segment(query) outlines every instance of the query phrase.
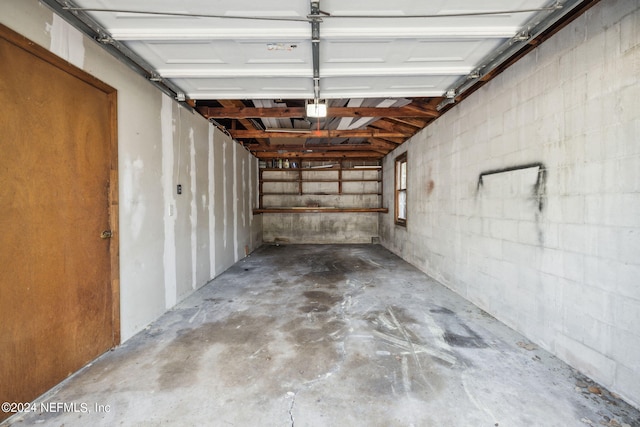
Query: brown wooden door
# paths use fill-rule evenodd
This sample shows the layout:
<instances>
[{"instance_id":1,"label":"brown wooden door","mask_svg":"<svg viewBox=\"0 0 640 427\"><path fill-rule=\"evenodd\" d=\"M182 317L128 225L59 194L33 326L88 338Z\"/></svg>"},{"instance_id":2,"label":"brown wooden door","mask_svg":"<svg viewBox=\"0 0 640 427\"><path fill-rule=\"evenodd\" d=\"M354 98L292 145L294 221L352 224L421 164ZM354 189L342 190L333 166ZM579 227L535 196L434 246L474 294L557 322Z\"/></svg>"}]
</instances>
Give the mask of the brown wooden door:
<instances>
[{"instance_id":1,"label":"brown wooden door","mask_svg":"<svg viewBox=\"0 0 640 427\"><path fill-rule=\"evenodd\" d=\"M115 95L114 90L30 43L4 27L0 27L0 365L0 401L29 402L117 343L119 339L118 327L117 251L116 239L101 239L103 230L113 230L117 222L115 194Z\"/></svg>"}]
</instances>

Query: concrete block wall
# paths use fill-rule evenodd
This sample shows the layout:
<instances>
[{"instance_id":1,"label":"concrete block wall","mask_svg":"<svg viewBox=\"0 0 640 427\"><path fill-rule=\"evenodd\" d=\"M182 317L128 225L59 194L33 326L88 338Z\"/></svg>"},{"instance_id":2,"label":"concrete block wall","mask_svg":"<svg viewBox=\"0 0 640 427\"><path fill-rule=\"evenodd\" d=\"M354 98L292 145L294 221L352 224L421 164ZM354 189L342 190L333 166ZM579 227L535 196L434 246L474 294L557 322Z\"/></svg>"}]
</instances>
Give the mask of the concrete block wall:
<instances>
[{"instance_id":1,"label":"concrete block wall","mask_svg":"<svg viewBox=\"0 0 640 427\"><path fill-rule=\"evenodd\" d=\"M604 0L385 158L384 163L384 199L393 213L393 169L395 157L408 150L408 216L406 228L394 225L392 214L380 214L380 236L382 244L515 329L639 407L640 398L640 184L640 3L634 0ZM501 171L484 177L478 186L481 173ZM509 171L504 169L527 166L531 167Z\"/></svg>"},{"instance_id":2,"label":"concrete block wall","mask_svg":"<svg viewBox=\"0 0 640 427\"><path fill-rule=\"evenodd\" d=\"M276 170L264 170L262 177L266 180L295 180L290 182L264 182L262 188L264 193L263 200L263 207L298 207L313 206L341 208L378 208L380 203L379 182L354 180L379 179L379 170L353 170L346 166L341 172L337 169L330 169ZM373 238L378 238L378 214L368 212L362 213L335 212L331 213L263 213L263 241L314 244L347 243L371 243ZM299 188L298 178L300 172L302 177L302 194L298 194ZM344 180L341 184L341 192L338 180L341 173ZM323 182L323 180L335 180L330 182Z\"/></svg>"},{"instance_id":3,"label":"concrete block wall","mask_svg":"<svg viewBox=\"0 0 640 427\"><path fill-rule=\"evenodd\" d=\"M321 244L362 243L372 243L372 238L378 238L378 213L268 213L263 215L263 242L275 242Z\"/></svg>"},{"instance_id":4,"label":"concrete block wall","mask_svg":"<svg viewBox=\"0 0 640 427\"><path fill-rule=\"evenodd\" d=\"M252 211L257 205L257 159L198 115L180 106L72 27L36 0L5 0L0 3L0 22L118 90L118 119L120 266L121 337L125 341L195 290L226 269L261 244L262 220L260 216L253 217ZM175 188L182 184L182 194L178 195Z\"/></svg>"}]
</instances>

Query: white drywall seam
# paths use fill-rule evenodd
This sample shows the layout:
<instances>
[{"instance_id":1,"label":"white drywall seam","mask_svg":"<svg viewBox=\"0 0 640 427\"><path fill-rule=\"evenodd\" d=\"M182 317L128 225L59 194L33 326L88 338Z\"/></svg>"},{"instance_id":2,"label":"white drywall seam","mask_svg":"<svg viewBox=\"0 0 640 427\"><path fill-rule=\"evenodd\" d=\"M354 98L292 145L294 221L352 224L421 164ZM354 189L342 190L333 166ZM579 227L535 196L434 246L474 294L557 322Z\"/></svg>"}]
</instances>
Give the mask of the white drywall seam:
<instances>
[{"instance_id":1,"label":"white drywall seam","mask_svg":"<svg viewBox=\"0 0 640 427\"><path fill-rule=\"evenodd\" d=\"M122 188L121 204L125 213L130 220L130 228L131 234L134 240L138 240L141 235L145 222L147 204L142 202L139 195L142 193L142 181L144 174L144 162L139 155L133 162L128 156L124 156L123 166L121 174L123 183Z\"/></svg>"},{"instance_id":2,"label":"white drywall seam","mask_svg":"<svg viewBox=\"0 0 640 427\"><path fill-rule=\"evenodd\" d=\"M190 187L191 193L190 214L191 236L191 243L192 285L193 290L197 288L197 255L198 251L197 242L197 230L198 216L197 199L196 160L196 154L194 133L194 129L190 128L189 133L190 155Z\"/></svg>"},{"instance_id":3,"label":"white drywall seam","mask_svg":"<svg viewBox=\"0 0 640 427\"><path fill-rule=\"evenodd\" d=\"M253 174L252 172L253 166L252 156L248 156L248 194L246 198L249 219L248 228L247 232L250 234L248 240L250 247L250 251L253 247L254 242L253 229L253 211L252 207L253 191L253 182L252 178Z\"/></svg>"},{"instance_id":4,"label":"white drywall seam","mask_svg":"<svg viewBox=\"0 0 640 427\"><path fill-rule=\"evenodd\" d=\"M260 207L260 195L259 191L256 191L255 194L254 206L259 207ZM257 163L257 158L254 162L253 168L256 172L256 179L254 182L252 179L252 183L258 183L258 181L257 179L259 175L259 171L258 171L256 163Z\"/></svg>"},{"instance_id":5,"label":"white drywall seam","mask_svg":"<svg viewBox=\"0 0 640 427\"><path fill-rule=\"evenodd\" d=\"M234 243L234 262L237 262L240 258L238 252L238 187L239 183L237 177L237 166L238 162L237 157L237 145L235 142L233 145L233 180L234 178L233 187L233 211L234 213L233 217L234 237L233 235Z\"/></svg>"},{"instance_id":6,"label":"white drywall seam","mask_svg":"<svg viewBox=\"0 0 640 427\"><path fill-rule=\"evenodd\" d=\"M173 190L173 172L174 160L173 133L174 129L173 114L173 102L169 97L162 95L161 121L162 151L162 177L164 204L164 247L163 257L165 285L165 306L167 309L176 304L177 293L176 248L175 230L176 206Z\"/></svg>"},{"instance_id":7,"label":"white drywall seam","mask_svg":"<svg viewBox=\"0 0 640 427\"><path fill-rule=\"evenodd\" d=\"M209 200L209 225L210 269L210 280L216 276L216 262L215 227L216 222L215 211L215 172L214 149L214 129L213 125L209 125L208 131L208 145L209 149L208 158L208 168Z\"/></svg>"},{"instance_id":8,"label":"white drywall seam","mask_svg":"<svg viewBox=\"0 0 640 427\"><path fill-rule=\"evenodd\" d=\"M246 194L247 189L246 180L246 167L245 169L246 163L245 158L243 158L242 161L242 169L241 167L242 175L242 195ZM242 201L243 207L241 214L242 218L242 224L243 228L247 228L245 227L247 226L246 221L247 201L251 199L250 198L248 199L243 197Z\"/></svg>"},{"instance_id":9,"label":"white drywall seam","mask_svg":"<svg viewBox=\"0 0 640 427\"><path fill-rule=\"evenodd\" d=\"M50 51L57 55L79 68L83 68L84 62L85 52L82 33L73 27L56 14L53 14L53 18L51 26L47 25L47 29L50 33L51 40Z\"/></svg>"},{"instance_id":10,"label":"white drywall seam","mask_svg":"<svg viewBox=\"0 0 640 427\"><path fill-rule=\"evenodd\" d=\"M222 155L223 163L223 209L223 243L225 250L227 247L227 225L228 221L227 214L227 177L228 175L227 170L226 151L228 143L225 138L222 145L223 151L223 157Z\"/></svg>"}]
</instances>

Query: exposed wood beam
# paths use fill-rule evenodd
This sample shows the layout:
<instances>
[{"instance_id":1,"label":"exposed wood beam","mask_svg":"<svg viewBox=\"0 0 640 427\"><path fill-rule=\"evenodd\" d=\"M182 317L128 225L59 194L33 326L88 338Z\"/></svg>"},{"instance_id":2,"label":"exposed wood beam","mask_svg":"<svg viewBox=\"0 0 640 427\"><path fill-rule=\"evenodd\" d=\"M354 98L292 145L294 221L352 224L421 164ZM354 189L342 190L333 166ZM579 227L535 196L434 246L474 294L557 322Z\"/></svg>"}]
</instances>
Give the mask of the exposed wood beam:
<instances>
[{"instance_id":1,"label":"exposed wood beam","mask_svg":"<svg viewBox=\"0 0 640 427\"><path fill-rule=\"evenodd\" d=\"M284 150L286 151L294 149L298 150L317 149L337 151L362 150L371 148L371 144L315 144L303 145L302 143L299 145L272 145L269 150Z\"/></svg>"},{"instance_id":2,"label":"exposed wood beam","mask_svg":"<svg viewBox=\"0 0 640 427\"><path fill-rule=\"evenodd\" d=\"M227 118L228 119L267 118L302 118L306 117L306 111L304 107L287 107L259 108L239 106L231 106L229 107L200 107L197 109L202 115L208 119L212 118L217 119ZM379 108L377 107L328 107L327 117L421 117L434 118L439 116L439 112L435 109L418 107L410 104L404 107ZM223 101L220 102L224 105Z\"/></svg>"},{"instance_id":3,"label":"exposed wood beam","mask_svg":"<svg viewBox=\"0 0 640 427\"><path fill-rule=\"evenodd\" d=\"M263 118L302 118L306 117L306 111L304 107L274 107L270 108L258 107L221 108L221 107L199 107L198 110L205 118L226 118L230 119Z\"/></svg>"},{"instance_id":4,"label":"exposed wood beam","mask_svg":"<svg viewBox=\"0 0 640 427\"><path fill-rule=\"evenodd\" d=\"M408 117L395 117L393 118L389 118L389 120L407 124L413 126L417 127L421 129L425 127L428 123L432 121L432 119L424 119Z\"/></svg>"},{"instance_id":5,"label":"exposed wood beam","mask_svg":"<svg viewBox=\"0 0 640 427\"><path fill-rule=\"evenodd\" d=\"M413 107L433 111L437 111L437 106L445 97L433 97L431 98L413 98L412 102L407 107Z\"/></svg>"},{"instance_id":6,"label":"exposed wood beam","mask_svg":"<svg viewBox=\"0 0 640 427\"><path fill-rule=\"evenodd\" d=\"M408 105L403 107L390 107L386 108L376 107L357 107L353 108L347 107L329 107L328 109L327 116L332 117L426 117L431 118L438 117L440 113L435 108L429 109L416 108L415 106Z\"/></svg>"},{"instance_id":7,"label":"exposed wood beam","mask_svg":"<svg viewBox=\"0 0 640 427\"><path fill-rule=\"evenodd\" d=\"M389 131L395 131L402 132L408 134L414 134L418 132L421 128L406 124L395 121L385 119L381 119L374 122L369 125L370 127L377 128Z\"/></svg>"},{"instance_id":8,"label":"exposed wood beam","mask_svg":"<svg viewBox=\"0 0 640 427\"><path fill-rule=\"evenodd\" d=\"M436 114L431 115L428 117L437 117L439 116L439 112L434 108L432 108L426 105L427 104L423 104L417 105L419 104L411 103L402 108L404 108L410 111L414 111L415 113L421 115L407 115L404 117L424 117L424 115L420 114L425 111L434 112L434 110Z\"/></svg>"},{"instance_id":9,"label":"exposed wood beam","mask_svg":"<svg viewBox=\"0 0 640 427\"><path fill-rule=\"evenodd\" d=\"M239 100L219 100L220 104L227 108L244 108L244 104ZM244 119L237 120L247 129L256 129L254 125L250 120ZM268 146L268 139L264 138L256 138L259 145L262 146ZM235 129L235 120L233 123Z\"/></svg>"},{"instance_id":10,"label":"exposed wood beam","mask_svg":"<svg viewBox=\"0 0 640 427\"><path fill-rule=\"evenodd\" d=\"M346 212L350 213L377 212L388 213L388 208L320 208L322 207L314 208L291 207L293 208L271 208L253 209L253 214L270 213L333 213L337 212L342 213Z\"/></svg>"},{"instance_id":11,"label":"exposed wood beam","mask_svg":"<svg viewBox=\"0 0 640 427\"><path fill-rule=\"evenodd\" d=\"M364 143L365 144L316 144L303 146L303 145L296 146L286 145L277 145L271 146L269 151L290 151L296 149L301 151L308 150L313 150L314 152L329 151L353 151L370 150L379 152L385 154L397 146L393 144L387 144L375 143L368 144Z\"/></svg>"},{"instance_id":12,"label":"exposed wood beam","mask_svg":"<svg viewBox=\"0 0 640 427\"><path fill-rule=\"evenodd\" d=\"M407 138L413 135L407 133L391 131L383 131L365 128L366 129L346 130L316 130L302 133L298 132L269 132L257 130L231 130L229 131L233 138L237 139L258 138L300 138L304 139L313 138Z\"/></svg>"},{"instance_id":13,"label":"exposed wood beam","mask_svg":"<svg viewBox=\"0 0 640 427\"><path fill-rule=\"evenodd\" d=\"M257 157L261 159L287 158L294 159L339 159L343 158L360 159L381 159L385 154L374 151L358 151L336 152L309 152L291 151L287 152L269 151L265 152L253 151L253 154Z\"/></svg>"},{"instance_id":14,"label":"exposed wood beam","mask_svg":"<svg viewBox=\"0 0 640 427\"><path fill-rule=\"evenodd\" d=\"M376 138L372 138L368 141L370 141L372 145L374 144L379 147L384 148L390 151L396 148L399 144L394 143L386 140Z\"/></svg>"},{"instance_id":15,"label":"exposed wood beam","mask_svg":"<svg viewBox=\"0 0 640 427\"><path fill-rule=\"evenodd\" d=\"M406 138L375 138L378 139L383 140L389 143L392 143L397 146L405 142L409 137L404 137Z\"/></svg>"}]
</instances>

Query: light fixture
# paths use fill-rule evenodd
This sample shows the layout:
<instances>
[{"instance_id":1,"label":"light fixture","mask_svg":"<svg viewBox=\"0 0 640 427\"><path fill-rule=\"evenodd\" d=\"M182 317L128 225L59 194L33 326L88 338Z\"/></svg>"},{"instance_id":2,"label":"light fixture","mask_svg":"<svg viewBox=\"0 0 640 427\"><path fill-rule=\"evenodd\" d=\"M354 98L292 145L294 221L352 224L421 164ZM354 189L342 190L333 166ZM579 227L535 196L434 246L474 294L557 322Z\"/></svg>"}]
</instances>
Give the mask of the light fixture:
<instances>
[{"instance_id":1,"label":"light fixture","mask_svg":"<svg viewBox=\"0 0 640 427\"><path fill-rule=\"evenodd\" d=\"M327 106L325 102L320 103L319 99L314 99L313 103L306 103L306 113L307 117L322 118L327 116Z\"/></svg>"}]
</instances>

